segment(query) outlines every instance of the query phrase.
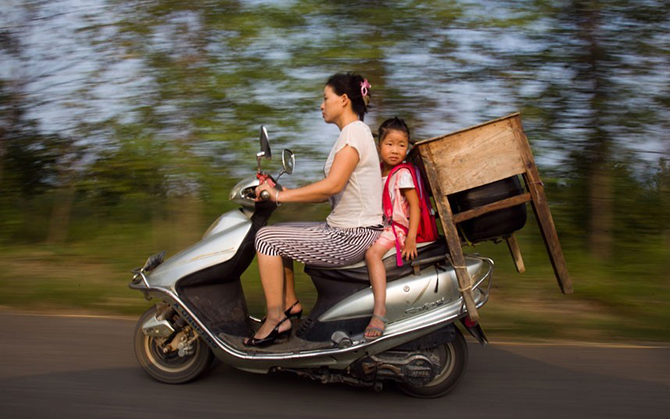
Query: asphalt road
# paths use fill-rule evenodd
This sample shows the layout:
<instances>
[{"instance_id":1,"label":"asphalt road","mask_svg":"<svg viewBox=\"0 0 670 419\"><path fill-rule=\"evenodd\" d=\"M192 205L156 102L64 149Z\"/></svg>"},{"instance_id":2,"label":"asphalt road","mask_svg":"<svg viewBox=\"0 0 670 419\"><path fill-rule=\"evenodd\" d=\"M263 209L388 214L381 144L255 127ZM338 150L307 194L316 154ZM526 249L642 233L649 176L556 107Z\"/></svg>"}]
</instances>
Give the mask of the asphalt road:
<instances>
[{"instance_id":1,"label":"asphalt road","mask_svg":"<svg viewBox=\"0 0 670 419\"><path fill-rule=\"evenodd\" d=\"M124 319L40 316L1 312L0 317L0 417L5 418L216 418L513 418L666 418L670 416L670 347L618 346L591 346L560 344L541 345L494 343L485 349L470 341L470 363L465 378L453 392L440 400L422 400L409 398L390 386L381 392L339 385L324 385L287 374L259 375L242 372L220 365L192 384L171 386L155 382L138 367L132 351L133 321Z\"/></svg>"}]
</instances>

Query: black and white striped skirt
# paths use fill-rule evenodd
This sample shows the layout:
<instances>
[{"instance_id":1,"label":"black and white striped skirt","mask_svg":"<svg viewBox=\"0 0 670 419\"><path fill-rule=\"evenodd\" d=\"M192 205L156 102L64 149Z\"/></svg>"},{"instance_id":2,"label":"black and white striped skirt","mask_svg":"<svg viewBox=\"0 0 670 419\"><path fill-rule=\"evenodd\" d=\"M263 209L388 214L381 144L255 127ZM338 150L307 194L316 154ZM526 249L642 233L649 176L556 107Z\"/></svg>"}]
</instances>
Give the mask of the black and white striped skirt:
<instances>
[{"instance_id":1,"label":"black and white striped skirt","mask_svg":"<svg viewBox=\"0 0 670 419\"><path fill-rule=\"evenodd\" d=\"M305 264L317 266L343 266L358 262L364 259L366 250L375 242L383 230L383 226L375 227L361 227L344 229L332 227L324 222L295 222L291 223L282 223L261 228L256 235L255 244L256 250L262 254L273 256L280 256L298 261Z\"/></svg>"}]
</instances>

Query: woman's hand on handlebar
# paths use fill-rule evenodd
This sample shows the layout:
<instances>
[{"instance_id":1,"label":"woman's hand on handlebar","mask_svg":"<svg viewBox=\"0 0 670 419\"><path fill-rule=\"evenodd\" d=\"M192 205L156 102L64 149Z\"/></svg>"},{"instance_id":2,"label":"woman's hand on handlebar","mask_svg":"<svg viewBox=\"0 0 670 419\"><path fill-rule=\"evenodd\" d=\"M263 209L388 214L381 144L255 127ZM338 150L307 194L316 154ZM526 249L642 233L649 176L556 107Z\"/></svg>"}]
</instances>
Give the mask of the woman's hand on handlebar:
<instances>
[{"instance_id":1,"label":"woman's hand on handlebar","mask_svg":"<svg viewBox=\"0 0 670 419\"><path fill-rule=\"evenodd\" d=\"M276 202L276 200L278 189L269 185L268 183L264 183L255 188L256 196L255 202L266 201L260 195L266 190L269 195L267 199L272 202ZM280 189L285 191L285 188Z\"/></svg>"},{"instance_id":2,"label":"woman's hand on handlebar","mask_svg":"<svg viewBox=\"0 0 670 419\"><path fill-rule=\"evenodd\" d=\"M277 192L275 188L266 183L262 183L264 184L261 184L255 189L256 197L255 201L258 202L266 200L262 196L264 195L263 192L269 193L269 197L266 199L274 202L275 200L276 192Z\"/></svg>"}]
</instances>

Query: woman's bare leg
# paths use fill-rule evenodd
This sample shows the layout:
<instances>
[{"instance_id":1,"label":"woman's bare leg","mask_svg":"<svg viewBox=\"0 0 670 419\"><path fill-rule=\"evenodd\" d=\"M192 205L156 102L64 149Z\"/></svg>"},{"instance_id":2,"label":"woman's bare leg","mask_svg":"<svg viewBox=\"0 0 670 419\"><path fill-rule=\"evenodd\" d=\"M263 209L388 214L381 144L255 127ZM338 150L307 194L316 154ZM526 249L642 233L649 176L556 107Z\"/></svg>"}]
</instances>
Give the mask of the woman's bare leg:
<instances>
[{"instance_id":1,"label":"woman's bare leg","mask_svg":"<svg viewBox=\"0 0 670 419\"><path fill-rule=\"evenodd\" d=\"M375 244L366 251L366 262L368 267L370 280L374 298L374 307L373 314L383 318L386 316L386 274L384 265L382 260L383 256L388 250L381 245ZM383 321L377 318L373 317L368 326L377 328L381 330L385 330L385 325ZM374 330L366 330L365 337L377 337L383 333Z\"/></svg>"},{"instance_id":2,"label":"woman's bare leg","mask_svg":"<svg viewBox=\"0 0 670 419\"><path fill-rule=\"evenodd\" d=\"M276 326L284 317L284 264L281 256L273 256L262 254L257 252L259 270L267 307L267 316L266 320L254 336L256 338L262 338L267 337ZM291 328L290 322L285 322L279 329L280 333Z\"/></svg>"},{"instance_id":3,"label":"woman's bare leg","mask_svg":"<svg viewBox=\"0 0 670 419\"><path fill-rule=\"evenodd\" d=\"M299 300L298 299L295 290L293 259L282 258L284 270L285 285L284 292L284 310L286 310ZM302 309L301 305L297 304L292 310L293 313L296 313Z\"/></svg>"}]
</instances>

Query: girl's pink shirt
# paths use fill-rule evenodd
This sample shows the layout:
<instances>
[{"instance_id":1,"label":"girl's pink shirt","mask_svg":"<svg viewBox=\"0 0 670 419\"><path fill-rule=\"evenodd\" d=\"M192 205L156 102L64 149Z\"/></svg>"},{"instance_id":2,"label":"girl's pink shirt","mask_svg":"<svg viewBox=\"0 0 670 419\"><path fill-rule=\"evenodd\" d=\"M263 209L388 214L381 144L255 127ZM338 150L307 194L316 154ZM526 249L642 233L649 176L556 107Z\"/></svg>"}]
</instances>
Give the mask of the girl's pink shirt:
<instances>
[{"instance_id":1,"label":"girl's pink shirt","mask_svg":"<svg viewBox=\"0 0 670 419\"><path fill-rule=\"evenodd\" d=\"M409 225L410 208L409 203L405 197L401 194L401 189L415 188L411 174L408 169L403 168L394 173L389 184L389 191L393 208L392 216L394 222L403 226L408 229ZM404 247L405 235L404 231L399 228L394 232L387 219L385 228L380 239L383 243L379 243L386 247L391 248L388 244L395 243L396 236L402 249ZM383 176L382 183L385 186L387 178Z\"/></svg>"}]
</instances>

